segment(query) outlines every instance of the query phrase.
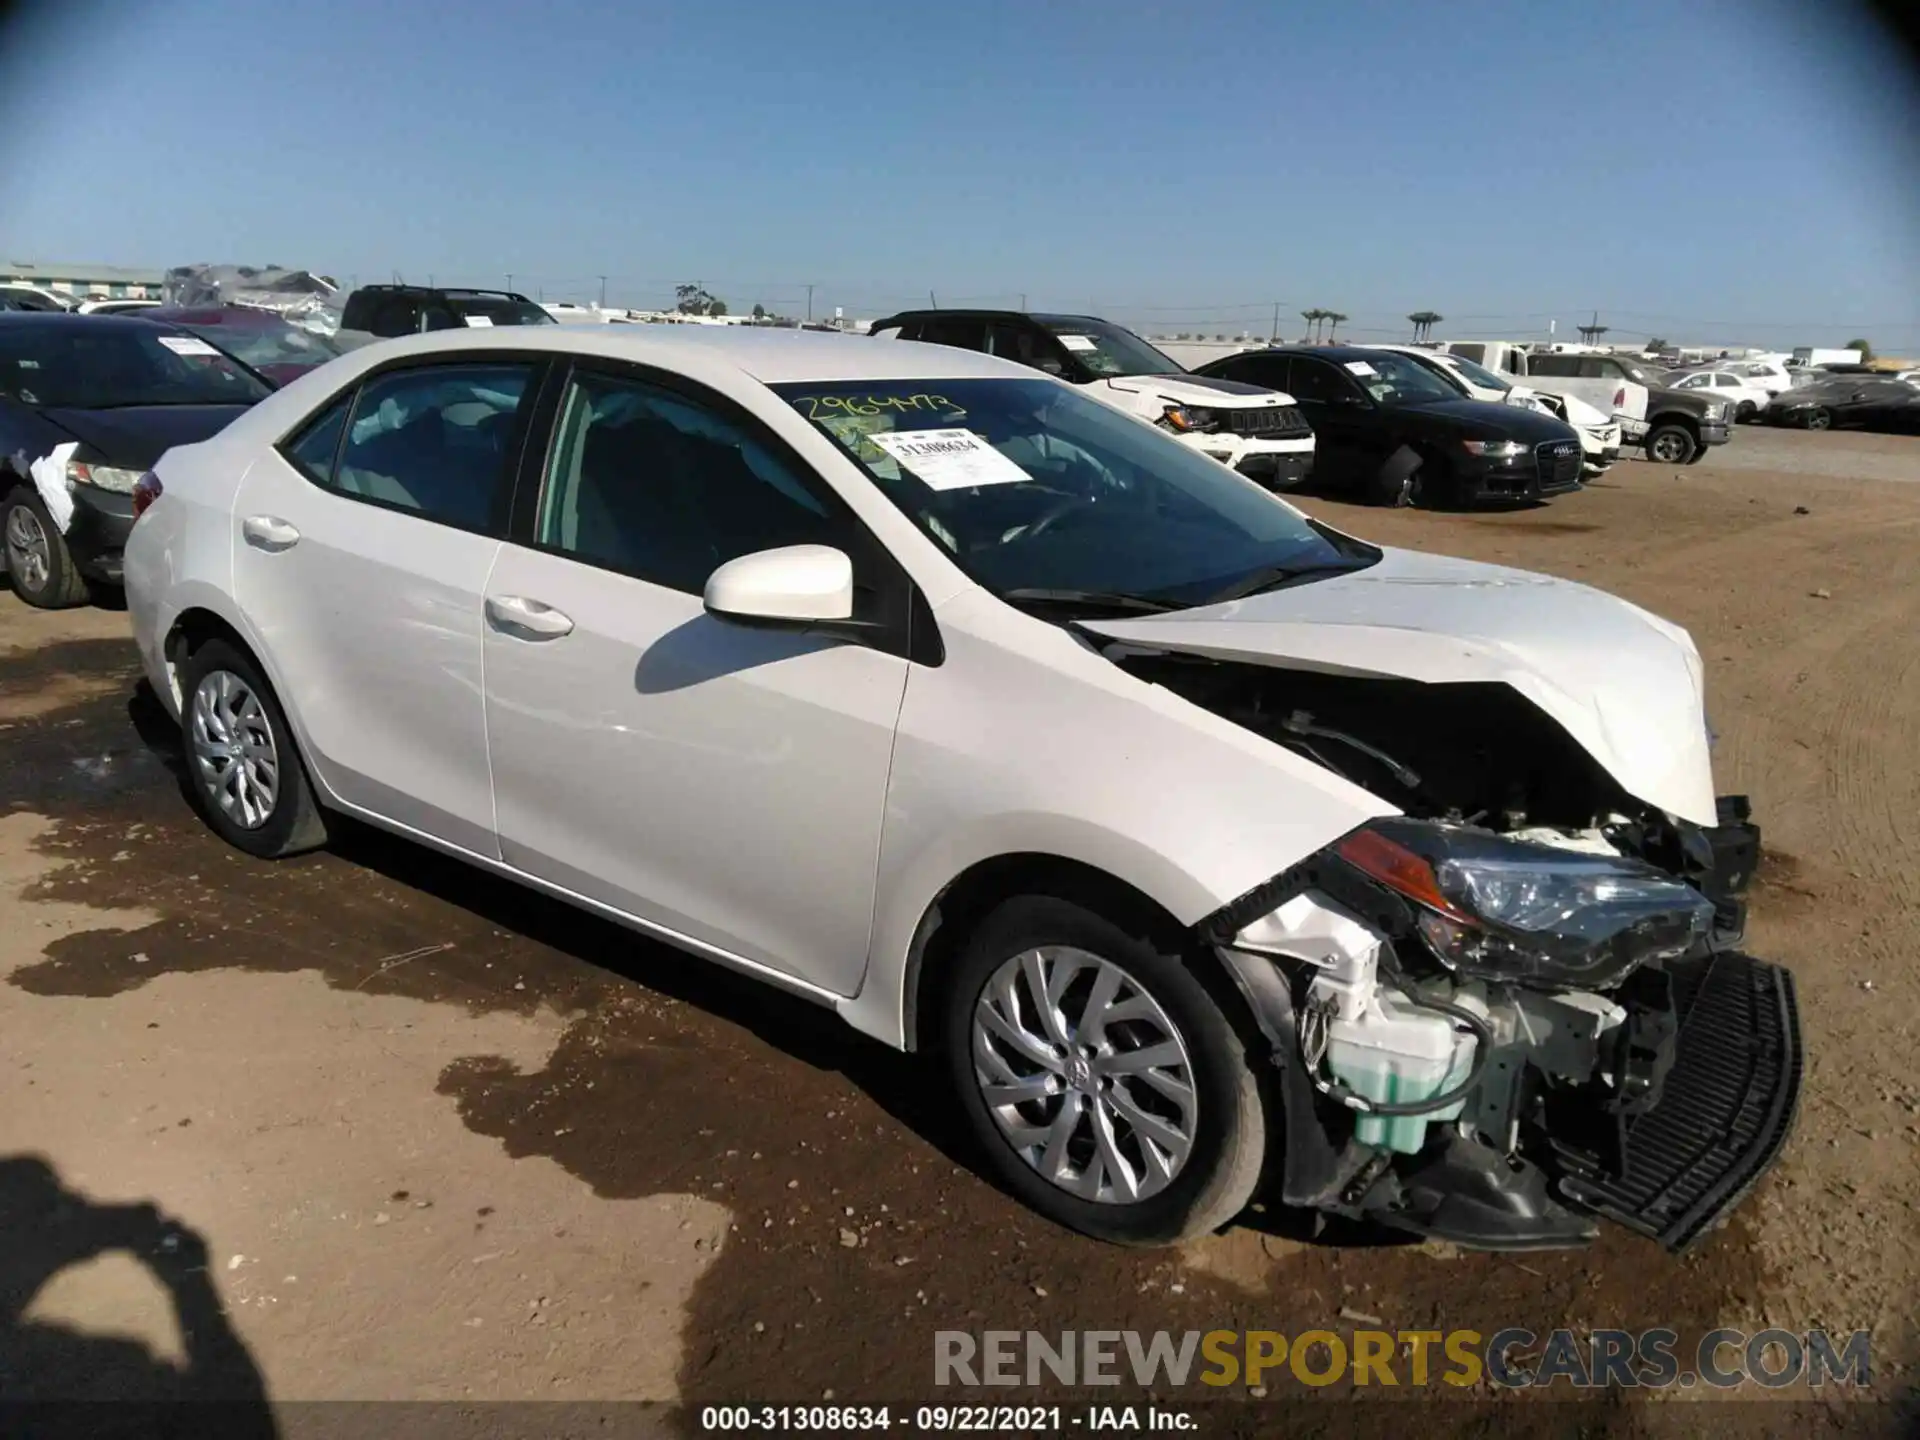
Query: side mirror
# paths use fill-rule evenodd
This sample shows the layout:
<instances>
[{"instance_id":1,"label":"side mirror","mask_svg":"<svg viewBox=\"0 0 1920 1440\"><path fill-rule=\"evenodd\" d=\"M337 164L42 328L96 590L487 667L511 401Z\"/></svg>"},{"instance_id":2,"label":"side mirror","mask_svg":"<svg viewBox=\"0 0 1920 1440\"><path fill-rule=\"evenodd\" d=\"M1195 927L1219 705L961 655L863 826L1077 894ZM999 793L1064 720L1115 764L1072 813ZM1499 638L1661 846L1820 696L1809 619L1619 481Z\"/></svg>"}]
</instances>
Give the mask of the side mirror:
<instances>
[{"instance_id":1,"label":"side mirror","mask_svg":"<svg viewBox=\"0 0 1920 1440\"><path fill-rule=\"evenodd\" d=\"M812 623L851 620L853 599L853 572L851 560L842 550L827 546L806 544L773 549L742 556L723 564L711 574L704 588L704 609L719 618L749 623L804 627Z\"/></svg>"}]
</instances>

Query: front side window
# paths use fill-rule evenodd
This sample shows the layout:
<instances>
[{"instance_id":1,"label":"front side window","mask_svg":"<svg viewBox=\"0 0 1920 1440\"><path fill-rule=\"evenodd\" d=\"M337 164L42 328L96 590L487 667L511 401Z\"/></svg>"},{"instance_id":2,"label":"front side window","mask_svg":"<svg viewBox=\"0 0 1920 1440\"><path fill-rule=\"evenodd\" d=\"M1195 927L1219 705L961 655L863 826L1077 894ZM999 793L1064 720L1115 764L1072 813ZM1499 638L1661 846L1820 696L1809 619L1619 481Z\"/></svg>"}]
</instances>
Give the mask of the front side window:
<instances>
[{"instance_id":1,"label":"front side window","mask_svg":"<svg viewBox=\"0 0 1920 1440\"><path fill-rule=\"evenodd\" d=\"M1015 604L1071 604L1146 611L1198 604L1256 585L1374 563L1380 552L1326 530L1225 467L1083 393L1039 378L787 383L773 389L848 455L875 486L979 584Z\"/></svg>"},{"instance_id":2,"label":"front side window","mask_svg":"<svg viewBox=\"0 0 1920 1440\"><path fill-rule=\"evenodd\" d=\"M28 405L96 409L142 406L250 404L271 393L270 387L200 337L130 320L74 317L59 323L10 326L0 332L0 393Z\"/></svg>"},{"instance_id":3,"label":"front side window","mask_svg":"<svg viewBox=\"0 0 1920 1440\"><path fill-rule=\"evenodd\" d=\"M523 364L462 364L409 369L376 377L361 388L352 409L330 485L339 493L463 529L484 532L495 528L504 514L520 411L528 401L534 367Z\"/></svg>"},{"instance_id":4,"label":"front side window","mask_svg":"<svg viewBox=\"0 0 1920 1440\"><path fill-rule=\"evenodd\" d=\"M594 564L690 594L701 594L712 571L727 561L759 551L801 544L826 544L854 553L862 549L842 507L740 423L673 391L622 377L582 374L568 386L536 525L540 545Z\"/></svg>"},{"instance_id":5,"label":"front side window","mask_svg":"<svg viewBox=\"0 0 1920 1440\"><path fill-rule=\"evenodd\" d=\"M1342 403L1358 399L1352 380L1327 362L1295 355L1291 361L1286 388L1296 399L1305 403Z\"/></svg>"}]
</instances>

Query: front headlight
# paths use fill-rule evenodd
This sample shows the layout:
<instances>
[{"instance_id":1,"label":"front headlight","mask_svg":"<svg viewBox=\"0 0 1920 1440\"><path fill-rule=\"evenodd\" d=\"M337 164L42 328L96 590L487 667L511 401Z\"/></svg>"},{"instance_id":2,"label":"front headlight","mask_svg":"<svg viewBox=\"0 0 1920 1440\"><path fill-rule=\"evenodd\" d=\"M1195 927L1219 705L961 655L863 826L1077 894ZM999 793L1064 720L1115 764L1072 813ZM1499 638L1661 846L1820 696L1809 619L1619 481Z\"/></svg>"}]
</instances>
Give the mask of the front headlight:
<instances>
[{"instance_id":1,"label":"front headlight","mask_svg":"<svg viewBox=\"0 0 1920 1440\"><path fill-rule=\"evenodd\" d=\"M1502 441L1462 440L1461 444L1468 454L1490 458L1509 459L1519 457L1529 452L1529 447L1522 442L1510 440Z\"/></svg>"},{"instance_id":2,"label":"front headlight","mask_svg":"<svg viewBox=\"0 0 1920 1440\"><path fill-rule=\"evenodd\" d=\"M65 468L69 485L89 485L98 489L120 494L131 494L143 473L139 470L105 466L70 460Z\"/></svg>"},{"instance_id":3,"label":"front headlight","mask_svg":"<svg viewBox=\"0 0 1920 1440\"><path fill-rule=\"evenodd\" d=\"M1178 433L1201 433L1212 429L1217 421L1213 411L1199 407L1173 405L1166 408L1160 423Z\"/></svg>"},{"instance_id":4,"label":"front headlight","mask_svg":"<svg viewBox=\"0 0 1920 1440\"><path fill-rule=\"evenodd\" d=\"M1714 915L1713 903L1695 889L1642 862L1621 857L1576 852L1432 822L1388 818L1352 832L1334 848L1341 858L1412 903L1420 936L1443 963L1462 974L1535 985L1607 989L1645 961L1684 954L1709 933Z\"/></svg>"}]
</instances>

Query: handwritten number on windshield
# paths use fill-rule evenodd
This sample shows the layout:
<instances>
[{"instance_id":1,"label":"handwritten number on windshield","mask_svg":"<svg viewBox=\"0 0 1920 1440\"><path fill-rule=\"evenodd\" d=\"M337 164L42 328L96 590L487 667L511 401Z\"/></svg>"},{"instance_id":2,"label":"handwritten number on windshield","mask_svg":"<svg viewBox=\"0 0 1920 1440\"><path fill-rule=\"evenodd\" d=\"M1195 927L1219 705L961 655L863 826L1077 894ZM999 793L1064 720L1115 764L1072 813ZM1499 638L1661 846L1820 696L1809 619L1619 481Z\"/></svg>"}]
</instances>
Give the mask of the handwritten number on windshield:
<instances>
[{"instance_id":1,"label":"handwritten number on windshield","mask_svg":"<svg viewBox=\"0 0 1920 1440\"><path fill-rule=\"evenodd\" d=\"M945 414L963 418L967 413L939 394L919 393L911 395L834 395L798 397L792 404L807 407L807 419L817 421L840 419L850 416L868 417L888 412L896 414L915 412Z\"/></svg>"}]
</instances>

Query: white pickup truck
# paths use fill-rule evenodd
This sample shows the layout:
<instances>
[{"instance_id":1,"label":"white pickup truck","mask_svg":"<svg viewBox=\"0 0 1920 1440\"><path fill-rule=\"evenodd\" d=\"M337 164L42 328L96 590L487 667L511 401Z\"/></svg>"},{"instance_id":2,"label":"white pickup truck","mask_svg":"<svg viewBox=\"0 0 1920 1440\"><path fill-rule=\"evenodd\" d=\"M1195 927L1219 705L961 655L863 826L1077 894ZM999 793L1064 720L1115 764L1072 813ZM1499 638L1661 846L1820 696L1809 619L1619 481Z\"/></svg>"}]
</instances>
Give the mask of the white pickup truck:
<instances>
[{"instance_id":1,"label":"white pickup truck","mask_svg":"<svg viewBox=\"0 0 1920 1440\"><path fill-rule=\"evenodd\" d=\"M1699 460L1707 448L1730 440L1734 407L1728 402L1667 387L1660 375L1631 357L1604 353L1536 353L1507 341L1443 341L1438 348L1471 359L1491 370L1578 396L1621 422L1624 444L1642 448L1650 459L1679 465Z\"/></svg>"}]
</instances>

